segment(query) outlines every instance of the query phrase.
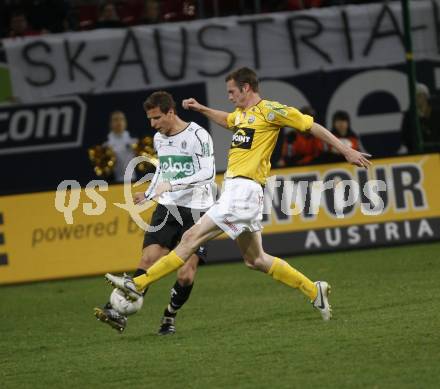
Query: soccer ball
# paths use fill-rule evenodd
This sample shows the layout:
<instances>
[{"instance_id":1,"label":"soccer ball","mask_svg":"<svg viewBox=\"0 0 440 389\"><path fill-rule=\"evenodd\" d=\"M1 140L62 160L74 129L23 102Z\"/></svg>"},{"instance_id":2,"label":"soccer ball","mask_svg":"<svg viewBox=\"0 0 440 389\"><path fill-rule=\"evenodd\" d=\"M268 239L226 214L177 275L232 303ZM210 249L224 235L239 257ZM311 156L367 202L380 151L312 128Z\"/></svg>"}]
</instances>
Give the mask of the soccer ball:
<instances>
[{"instance_id":1,"label":"soccer ball","mask_svg":"<svg viewBox=\"0 0 440 389\"><path fill-rule=\"evenodd\" d=\"M112 292L110 296L110 302L113 308L122 315L127 316L134 314L140 310L143 304L143 299L141 296L138 300L134 301L129 300L121 290L115 288Z\"/></svg>"}]
</instances>

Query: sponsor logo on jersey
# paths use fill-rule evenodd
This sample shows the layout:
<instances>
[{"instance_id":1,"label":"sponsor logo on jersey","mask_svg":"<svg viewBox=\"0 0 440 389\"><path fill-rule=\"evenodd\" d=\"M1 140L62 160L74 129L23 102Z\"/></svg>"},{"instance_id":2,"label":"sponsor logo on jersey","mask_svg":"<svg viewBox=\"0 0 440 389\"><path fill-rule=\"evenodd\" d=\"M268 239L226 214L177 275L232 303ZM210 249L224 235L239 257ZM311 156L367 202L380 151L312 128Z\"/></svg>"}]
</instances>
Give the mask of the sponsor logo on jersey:
<instances>
[{"instance_id":1,"label":"sponsor logo on jersey","mask_svg":"<svg viewBox=\"0 0 440 389\"><path fill-rule=\"evenodd\" d=\"M207 157L209 157L211 154L210 150L210 146L208 142L203 142L201 146L202 152L202 156Z\"/></svg>"},{"instance_id":2,"label":"sponsor logo on jersey","mask_svg":"<svg viewBox=\"0 0 440 389\"><path fill-rule=\"evenodd\" d=\"M240 128L235 131L235 132L232 137L231 149L232 148L237 148L250 149L252 145L253 140L255 131L254 129L244 128Z\"/></svg>"},{"instance_id":3,"label":"sponsor logo on jersey","mask_svg":"<svg viewBox=\"0 0 440 389\"><path fill-rule=\"evenodd\" d=\"M288 114L287 110L286 110L282 108L274 108L275 111L283 116L287 116Z\"/></svg>"},{"instance_id":4,"label":"sponsor logo on jersey","mask_svg":"<svg viewBox=\"0 0 440 389\"><path fill-rule=\"evenodd\" d=\"M195 173L192 156L169 155L167 156L160 156L159 158L162 175L165 180L170 180L182 178L190 176Z\"/></svg>"},{"instance_id":5,"label":"sponsor logo on jersey","mask_svg":"<svg viewBox=\"0 0 440 389\"><path fill-rule=\"evenodd\" d=\"M287 106L279 103L274 102L270 102L265 104L265 107L272 111L268 115L268 119L269 121L273 121L275 117L275 113L277 113L283 116L287 116L288 115Z\"/></svg>"},{"instance_id":6,"label":"sponsor logo on jersey","mask_svg":"<svg viewBox=\"0 0 440 389\"><path fill-rule=\"evenodd\" d=\"M78 97L72 97L68 98L61 98L56 101L40 103L13 105L5 105L0 107L0 154L12 154L17 153L63 149L80 147L82 144L86 107L83 101Z\"/></svg>"}]
</instances>

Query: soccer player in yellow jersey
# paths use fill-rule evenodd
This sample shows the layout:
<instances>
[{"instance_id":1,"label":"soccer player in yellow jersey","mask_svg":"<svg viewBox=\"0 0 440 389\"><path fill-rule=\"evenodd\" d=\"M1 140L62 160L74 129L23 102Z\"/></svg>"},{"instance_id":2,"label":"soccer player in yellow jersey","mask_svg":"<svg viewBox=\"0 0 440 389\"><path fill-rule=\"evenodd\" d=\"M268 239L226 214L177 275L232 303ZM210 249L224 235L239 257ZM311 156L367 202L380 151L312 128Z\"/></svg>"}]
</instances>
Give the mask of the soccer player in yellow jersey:
<instances>
[{"instance_id":1,"label":"soccer player in yellow jersey","mask_svg":"<svg viewBox=\"0 0 440 389\"><path fill-rule=\"evenodd\" d=\"M280 128L286 126L292 127L300 131L309 131L315 136L337 149L350 163L366 168L372 163L366 158L370 156L357 151L345 145L325 128L314 122L311 116L301 114L297 109L272 101L262 99L259 94L257 77L254 71L248 68L240 68L226 77L226 83L228 98L236 107L235 112L229 113L206 107L192 98L183 101L183 107L203 114L218 124L233 131L223 192L220 198L197 223L185 233L177 247L167 255L158 260L145 274L132 279L126 276L122 277L106 274L107 281L122 290L132 299L137 299L145 288L154 282L182 266L200 246L224 232L236 241L246 265L252 269L261 271L292 288L297 288L309 298L324 320L331 319L331 309L328 299L330 285L324 281L313 282L282 259L272 256L264 251L262 244L261 225L263 205L263 186L270 171L270 160ZM155 191L171 191L171 185L165 182Z\"/></svg>"}]
</instances>

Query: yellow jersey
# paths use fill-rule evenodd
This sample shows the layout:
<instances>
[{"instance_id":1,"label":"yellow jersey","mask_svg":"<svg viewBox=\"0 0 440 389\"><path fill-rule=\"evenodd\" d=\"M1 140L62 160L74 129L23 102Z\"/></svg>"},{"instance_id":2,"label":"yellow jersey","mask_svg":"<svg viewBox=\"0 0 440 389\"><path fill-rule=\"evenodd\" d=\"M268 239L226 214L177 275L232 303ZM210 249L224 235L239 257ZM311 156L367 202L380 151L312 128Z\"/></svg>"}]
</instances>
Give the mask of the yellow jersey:
<instances>
[{"instance_id":1,"label":"yellow jersey","mask_svg":"<svg viewBox=\"0 0 440 389\"><path fill-rule=\"evenodd\" d=\"M313 121L313 117L303 114L295 108L284 105L274 101L262 100L255 105L250 107L245 110L238 108L227 116L227 124L228 128L234 131L228 158L228 167L224 177L229 178L240 176L246 177L252 179L261 184L264 185L271 168L270 159L276 143L280 128L285 127L291 127L300 131L307 131L312 127Z\"/></svg>"}]
</instances>

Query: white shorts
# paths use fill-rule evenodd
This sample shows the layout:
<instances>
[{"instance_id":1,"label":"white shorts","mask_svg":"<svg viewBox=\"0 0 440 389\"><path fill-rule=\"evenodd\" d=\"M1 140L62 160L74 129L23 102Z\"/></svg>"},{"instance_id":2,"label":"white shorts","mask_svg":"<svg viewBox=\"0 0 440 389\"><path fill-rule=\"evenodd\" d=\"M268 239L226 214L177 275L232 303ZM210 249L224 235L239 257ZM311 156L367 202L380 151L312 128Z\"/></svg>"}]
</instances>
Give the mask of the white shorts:
<instances>
[{"instance_id":1,"label":"white shorts","mask_svg":"<svg viewBox=\"0 0 440 389\"><path fill-rule=\"evenodd\" d=\"M263 208L263 189L261 185L250 179L238 178L224 180L224 190L219 199L206 213L218 226L234 240L243 232L247 231L254 232L263 229L261 224Z\"/></svg>"}]
</instances>

